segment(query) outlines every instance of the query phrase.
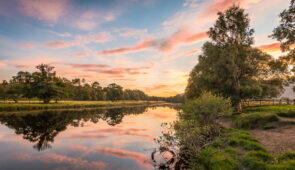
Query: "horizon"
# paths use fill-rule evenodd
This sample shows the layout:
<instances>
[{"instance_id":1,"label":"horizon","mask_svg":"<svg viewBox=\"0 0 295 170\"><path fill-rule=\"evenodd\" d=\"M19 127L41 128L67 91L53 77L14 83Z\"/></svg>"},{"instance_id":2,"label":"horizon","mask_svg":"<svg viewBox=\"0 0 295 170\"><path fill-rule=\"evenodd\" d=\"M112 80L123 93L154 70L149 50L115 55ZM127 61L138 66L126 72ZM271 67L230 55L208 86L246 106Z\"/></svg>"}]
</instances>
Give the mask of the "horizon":
<instances>
[{"instance_id":1,"label":"horizon","mask_svg":"<svg viewBox=\"0 0 295 170\"><path fill-rule=\"evenodd\" d=\"M235 3L245 9L251 20L251 26L255 31L254 36L255 42L254 46L275 57L281 56L280 44L275 40L268 37L279 23L279 13L289 6L289 1L269 0L179 0L172 1L158 0L143 1L139 0L127 0L123 2L118 0L105 1L57 0L50 1L20 0L7 1L1 0L0 17L1 22L0 35L1 52L0 57L0 79L8 80L20 70L34 71L36 65L43 63L54 66L58 76L65 77L69 79L84 78L89 82L97 81L104 86L111 83L116 83L126 88L144 90L148 95L166 97L183 93L187 83L188 74L197 62L203 43L209 40L206 33L216 20L218 11L224 11Z\"/></svg>"}]
</instances>

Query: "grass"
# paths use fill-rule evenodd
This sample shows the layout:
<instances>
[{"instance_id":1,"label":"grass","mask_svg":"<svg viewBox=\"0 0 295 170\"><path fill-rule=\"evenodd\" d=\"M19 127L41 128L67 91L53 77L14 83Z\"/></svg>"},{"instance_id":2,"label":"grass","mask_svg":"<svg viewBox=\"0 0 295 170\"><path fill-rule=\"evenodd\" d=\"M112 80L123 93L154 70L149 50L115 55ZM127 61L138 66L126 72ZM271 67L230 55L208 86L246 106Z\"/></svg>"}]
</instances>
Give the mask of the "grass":
<instances>
[{"instance_id":1,"label":"grass","mask_svg":"<svg viewBox=\"0 0 295 170\"><path fill-rule=\"evenodd\" d=\"M233 123L236 127L241 128L248 129L252 129L260 126L264 126L268 123L278 121L279 119L278 115L275 113L259 112L255 112L253 113L248 113L239 115L234 118Z\"/></svg>"},{"instance_id":2,"label":"grass","mask_svg":"<svg viewBox=\"0 0 295 170\"><path fill-rule=\"evenodd\" d=\"M289 170L294 169L295 161L295 152L287 152L281 155L273 155L267 152L263 146L254 138L246 131L235 129L226 129L218 139L217 137L211 145L204 149L202 149L197 160L190 166L198 167L202 167L202 169L217 170L236 170L240 169L263 170Z\"/></svg>"},{"instance_id":3,"label":"grass","mask_svg":"<svg viewBox=\"0 0 295 170\"><path fill-rule=\"evenodd\" d=\"M36 101L31 102L23 101L18 102L20 103L6 102L0 102L0 112L7 111L11 111L32 110L37 110L52 109L73 108L88 108L99 107L116 106L137 105L141 105L158 104L163 103L165 102L149 101L118 101L114 102L108 101L61 101L58 103L54 103L44 104L40 102Z\"/></svg>"},{"instance_id":4,"label":"grass","mask_svg":"<svg viewBox=\"0 0 295 170\"><path fill-rule=\"evenodd\" d=\"M251 129L260 127L264 129L270 129L275 128L274 126L270 125L269 124L269 123L274 122L279 122L283 124L287 124L289 122L285 122L279 117L295 118L295 105L283 105L279 106L271 106L251 107L245 108L243 113L234 117L233 119L233 123L236 127L246 129Z\"/></svg>"}]
</instances>

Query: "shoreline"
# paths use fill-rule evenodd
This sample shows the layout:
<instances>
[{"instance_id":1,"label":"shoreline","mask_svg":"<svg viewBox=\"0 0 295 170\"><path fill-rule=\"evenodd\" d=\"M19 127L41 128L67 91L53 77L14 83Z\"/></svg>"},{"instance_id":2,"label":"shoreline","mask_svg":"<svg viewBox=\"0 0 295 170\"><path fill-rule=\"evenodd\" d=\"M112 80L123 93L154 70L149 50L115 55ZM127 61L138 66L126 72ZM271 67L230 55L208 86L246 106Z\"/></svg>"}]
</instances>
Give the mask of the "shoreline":
<instances>
[{"instance_id":1,"label":"shoreline","mask_svg":"<svg viewBox=\"0 0 295 170\"><path fill-rule=\"evenodd\" d=\"M43 111L41 110L64 109L77 109L82 108L80 109L87 108L98 108L111 107L140 106L149 106L171 104L173 103L169 103L162 101L118 101L114 102L108 101L61 101L58 103L42 104L44 103L35 102L31 103L20 101L20 103L7 103L1 102L0 105L0 114L3 113L11 112L16 111L23 111L38 110Z\"/></svg>"}]
</instances>

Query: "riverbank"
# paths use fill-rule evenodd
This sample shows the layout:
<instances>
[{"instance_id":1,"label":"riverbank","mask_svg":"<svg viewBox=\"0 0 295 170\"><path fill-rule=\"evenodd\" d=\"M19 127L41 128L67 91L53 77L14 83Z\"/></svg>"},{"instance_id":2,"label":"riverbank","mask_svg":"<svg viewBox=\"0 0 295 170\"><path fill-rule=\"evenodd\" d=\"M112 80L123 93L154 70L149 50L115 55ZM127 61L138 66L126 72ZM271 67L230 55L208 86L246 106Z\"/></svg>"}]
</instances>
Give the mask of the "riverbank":
<instances>
[{"instance_id":1,"label":"riverbank","mask_svg":"<svg viewBox=\"0 0 295 170\"><path fill-rule=\"evenodd\" d=\"M293 133L295 129L295 105L254 107L244 108L243 113L239 114L234 113L229 100L218 96L215 96L210 93L204 93L200 97L186 103L179 115L179 120L174 122L171 126L171 131L167 130L159 140L161 145L164 146L180 148L179 153L174 155L179 155L176 160L180 160L174 164L188 169L225 170L247 169L256 170L290 170L295 168L295 139Z\"/></svg>"},{"instance_id":2,"label":"riverbank","mask_svg":"<svg viewBox=\"0 0 295 170\"><path fill-rule=\"evenodd\" d=\"M244 113L237 116L233 116L219 119L218 122L224 128L219 136L215 138L209 146L201 150L197 162L193 162L192 166L201 166L205 169L240 169L263 170L265 169L282 170L294 169L295 165L295 139L293 133L295 129L295 105L287 105L285 106L275 106L253 107L244 109Z\"/></svg>"},{"instance_id":3,"label":"riverbank","mask_svg":"<svg viewBox=\"0 0 295 170\"><path fill-rule=\"evenodd\" d=\"M102 107L123 106L134 106L145 105L143 106L152 105L165 104L165 102L161 101L118 101L114 102L108 101L59 101L58 103L54 103L54 102L48 104L44 104L38 101L30 101L32 102L24 101L20 101L19 103L7 102L2 102L4 101L0 102L0 113L3 112L9 111L38 110L58 109L77 108L98 108Z\"/></svg>"}]
</instances>

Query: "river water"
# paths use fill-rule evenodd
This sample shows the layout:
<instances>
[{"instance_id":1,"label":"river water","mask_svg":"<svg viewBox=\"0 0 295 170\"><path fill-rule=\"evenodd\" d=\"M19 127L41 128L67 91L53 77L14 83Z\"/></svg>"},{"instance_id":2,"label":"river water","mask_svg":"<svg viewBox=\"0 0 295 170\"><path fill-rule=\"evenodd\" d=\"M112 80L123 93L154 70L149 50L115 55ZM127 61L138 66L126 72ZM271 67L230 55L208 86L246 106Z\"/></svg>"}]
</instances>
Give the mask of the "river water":
<instances>
[{"instance_id":1,"label":"river water","mask_svg":"<svg viewBox=\"0 0 295 170\"><path fill-rule=\"evenodd\" d=\"M150 157L154 149L158 147L154 139L160 136L163 129L160 125L165 122L171 122L177 119L177 111L170 107L132 107L118 108L96 109L47 111L37 112L0 114L0 170L17 170L36 169L40 170L51 169L61 170L68 169L104 169L108 170L119 169L134 170L155 169Z\"/></svg>"}]
</instances>

